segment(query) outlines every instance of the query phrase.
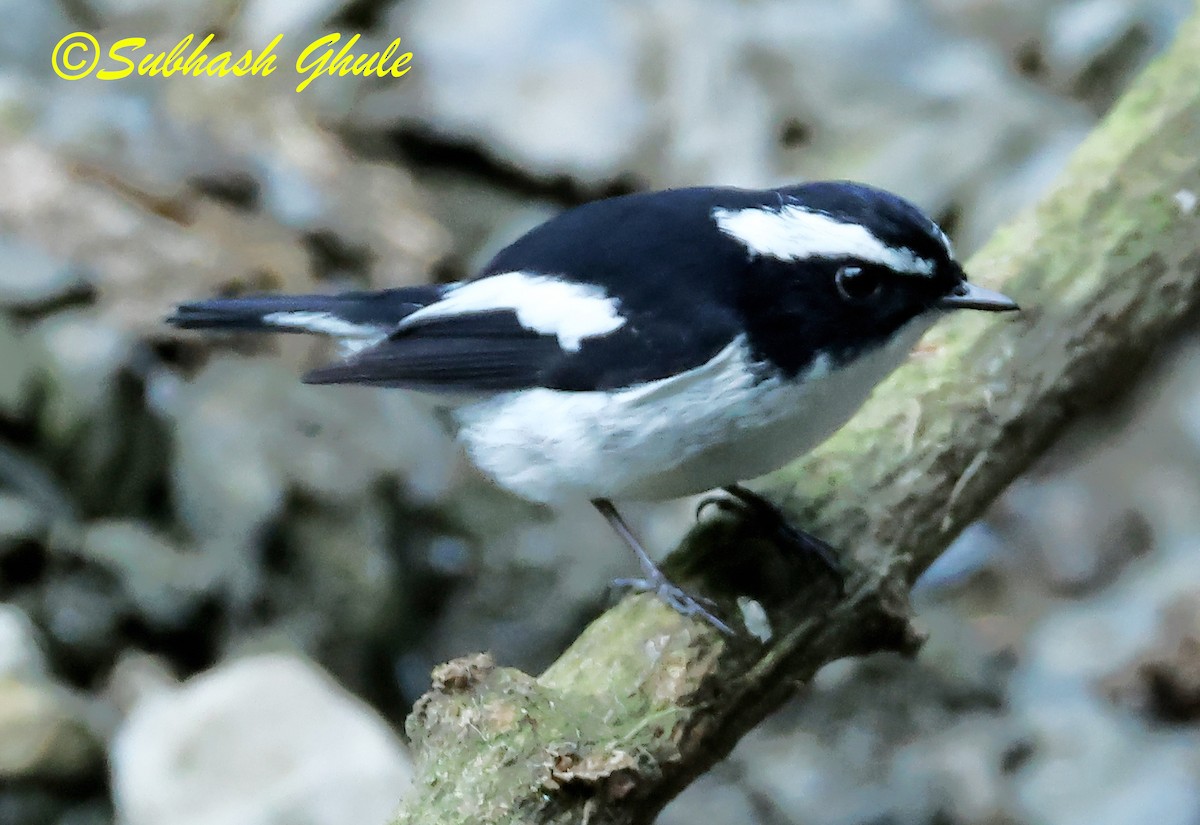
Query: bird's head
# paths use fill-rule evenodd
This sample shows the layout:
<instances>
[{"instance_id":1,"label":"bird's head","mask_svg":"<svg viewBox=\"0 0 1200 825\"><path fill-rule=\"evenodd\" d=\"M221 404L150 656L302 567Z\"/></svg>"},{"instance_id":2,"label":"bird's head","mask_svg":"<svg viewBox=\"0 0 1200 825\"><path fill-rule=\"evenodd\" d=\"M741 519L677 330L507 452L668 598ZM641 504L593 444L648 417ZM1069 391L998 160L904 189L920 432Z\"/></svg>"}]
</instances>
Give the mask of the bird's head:
<instances>
[{"instance_id":1,"label":"bird's head","mask_svg":"<svg viewBox=\"0 0 1200 825\"><path fill-rule=\"evenodd\" d=\"M948 310L970 309L997 312L1018 310L1017 304L1008 297L969 282L944 232L916 206L889 192L849 182L820 182L769 190L770 200L755 206L715 209L712 216L723 233L749 250L753 275L742 295L746 319L753 319L751 333L757 349L776 363L800 369L822 353L841 363L893 339L903 329L923 328Z\"/></svg>"}]
</instances>

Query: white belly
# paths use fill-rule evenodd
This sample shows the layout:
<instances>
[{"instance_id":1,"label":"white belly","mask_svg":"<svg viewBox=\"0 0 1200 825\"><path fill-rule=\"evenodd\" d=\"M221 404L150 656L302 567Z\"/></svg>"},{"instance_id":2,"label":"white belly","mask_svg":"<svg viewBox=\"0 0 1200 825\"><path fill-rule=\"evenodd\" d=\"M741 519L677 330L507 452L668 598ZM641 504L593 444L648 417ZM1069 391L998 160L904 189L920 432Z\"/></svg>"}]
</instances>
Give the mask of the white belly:
<instances>
[{"instance_id":1,"label":"white belly","mask_svg":"<svg viewBox=\"0 0 1200 825\"><path fill-rule=\"evenodd\" d=\"M737 339L705 365L674 377L615 392L571 392L541 388L507 393L458 407L453 413L459 427L459 436L473 462L502 485L528 499L548 503L573 498L598 498L663 500L694 494L771 472L831 436L861 405L875 385L899 365L929 324L912 324L887 345L832 373L827 362L820 359L800 382L787 383L775 377L756 382L744 340Z\"/></svg>"}]
</instances>

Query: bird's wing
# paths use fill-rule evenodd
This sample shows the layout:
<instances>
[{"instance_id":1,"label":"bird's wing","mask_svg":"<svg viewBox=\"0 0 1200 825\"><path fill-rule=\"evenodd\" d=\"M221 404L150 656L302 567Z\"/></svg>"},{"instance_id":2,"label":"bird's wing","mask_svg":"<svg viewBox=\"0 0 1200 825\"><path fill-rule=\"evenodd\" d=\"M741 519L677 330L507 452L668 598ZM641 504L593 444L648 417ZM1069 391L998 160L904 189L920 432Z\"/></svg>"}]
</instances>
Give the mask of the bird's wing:
<instances>
[{"instance_id":1,"label":"bird's wing","mask_svg":"<svg viewBox=\"0 0 1200 825\"><path fill-rule=\"evenodd\" d=\"M303 378L307 384L359 384L450 392L499 391L535 386L548 365L563 355L555 337L537 334L522 327L512 311L499 310L442 318L412 325L345 361L311 371Z\"/></svg>"},{"instance_id":2,"label":"bird's wing","mask_svg":"<svg viewBox=\"0 0 1200 825\"><path fill-rule=\"evenodd\" d=\"M671 375L705 363L737 334L731 319L672 318L631 310L597 286L526 273L510 272L491 275L448 290L442 300L412 314L385 340L358 353L351 359L309 372L304 381L319 384L360 384L417 389L442 393L497 392L538 387L584 391L631 386Z\"/></svg>"}]
</instances>

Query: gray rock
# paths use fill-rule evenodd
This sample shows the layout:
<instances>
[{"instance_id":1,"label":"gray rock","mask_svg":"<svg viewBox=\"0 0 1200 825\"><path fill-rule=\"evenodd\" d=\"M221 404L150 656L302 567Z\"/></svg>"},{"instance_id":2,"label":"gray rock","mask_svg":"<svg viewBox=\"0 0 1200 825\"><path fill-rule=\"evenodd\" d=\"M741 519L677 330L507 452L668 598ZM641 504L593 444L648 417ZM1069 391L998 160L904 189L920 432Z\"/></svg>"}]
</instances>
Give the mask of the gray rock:
<instances>
[{"instance_id":1,"label":"gray rock","mask_svg":"<svg viewBox=\"0 0 1200 825\"><path fill-rule=\"evenodd\" d=\"M317 83L299 96L293 90L297 75L290 68L236 87L244 93L194 84L178 85L174 106L187 112L189 120L205 124L203 143L193 158L186 158L195 176L212 179L234 172L242 175L251 187L253 206L263 225L245 233L244 256L261 255L261 248L271 234L283 234L280 245L296 244L308 260L299 273L325 281L396 286L424 281L432 264L447 252L447 234L430 218L422 194L405 168L359 157L319 125L321 121L342 119L346 92L360 82L355 77L331 78L332 84ZM314 253L314 238L323 243L332 241L338 252L332 265ZM324 111L318 93L325 88L337 93L330 111ZM316 286L310 282L290 287L302 291L329 287L326 282ZM217 227L222 245L230 246L229 232ZM236 226L247 214L244 208L231 222ZM182 136L180 143L195 144L195 136ZM219 284L231 277L228 270L220 274ZM285 264L275 263L272 268L286 273ZM271 105L264 105L263 94L271 94ZM253 269L255 264L239 265L241 269Z\"/></svg>"},{"instance_id":2,"label":"gray rock","mask_svg":"<svg viewBox=\"0 0 1200 825\"><path fill-rule=\"evenodd\" d=\"M234 92L256 88L256 84L169 83L151 77L156 89L180 98L164 105L173 113L171 122L205 123L203 134L168 135L155 146L188 147L177 151L192 165L178 165L169 178L192 171L217 174L255 169L257 152L289 157L325 194L323 220L299 233L268 213L199 194L194 189L163 195L134 174L84 162L91 174L80 174L76 163L46 148L43 136L8 140L0 157L0 227L61 260L85 263L98 290L93 314L112 328L164 336L163 313L174 303L239 285L257 289L303 292L318 291L315 276L329 274L309 233L348 231L343 243L373 271L374 255L395 269L386 273L390 283L422 281L432 260L444 248L444 237L416 201L416 193L401 170L350 159L344 147L327 133L317 129L291 106L265 106L260 92L240 97ZM356 204L343 217L337 213L343 204Z\"/></svg>"},{"instance_id":3,"label":"gray rock","mask_svg":"<svg viewBox=\"0 0 1200 825\"><path fill-rule=\"evenodd\" d=\"M65 812L58 820L56 825L112 825L113 818L110 806L106 800L96 800L91 802L76 805Z\"/></svg>"},{"instance_id":4,"label":"gray rock","mask_svg":"<svg viewBox=\"0 0 1200 825\"><path fill-rule=\"evenodd\" d=\"M89 0L88 8L106 26L121 26L140 25L145 32L164 32L180 37L189 32L205 32L217 30L238 4L237 0L185 0L165 3L160 0Z\"/></svg>"},{"instance_id":5,"label":"gray rock","mask_svg":"<svg viewBox=\"0 0 1200 825\"><path fill-rule=\"evenodd\" d=\"M88 670L107 664L126 641L121 634L121 623L129 608L128 600L110 578L93 569L80 571L68 576L51 576L42 589L37 620L61 657L73 667Z\"/></svg>"},{"instance_id":6,"label":"gray rock","mask_svg":"<svg viewBox=\"0 0 1200 825\"><path fill-rule=\"evenodd\" d=\"M927 823L941 817L954 822L1004 821L1006 786L1001 775L1001 755L1008 740L1002 721L989 716L985 697L935 669L888 655L861 662L840 662L822 672L803 698L738 743L728 769L765 822L843 825L866 822ZM687 791L679 802L689 803Z\"/></svg>"},{"instance_id":7,"label":"gray rock","mask_svg":"<svg viewBox=\"0 0 1200 825\"><path fill-rule=\"evenodd\" d=\"M636 5L592 0L566 3L559 0L443 0L398 4L385 29L400 34L414 53L412 73L386 84L375 84L352 117L357 126L389 127L398 121L421 124L439 134L474 144L534 176L550 179L565 175L587 182L612 180L632 169L656 126L652 98L641 82L645 30Z\"/></svg>"},{"instance_id":8,"label":"gray rock","mask_svg":"<svg viewBox=\"0 0 1200 825\"><path fill-rule=\"evenodd\" d=\"M58 4L39 4L28 6L18 0L3 0L0 4L0 15L11 22L0 30L0 61L9 73L18 68L25 73L49 78L53 77L48 57L60 37L74 29L65 9Z\"/></svg>"},{"instance_id":9,"label":"gray rock","mask_svg":"<svg viewBox=\"0 0 1200 825\"><path fill-rule=\"evenodd\" d=\"M209 168L214 162L214 151L198 127L182 119L169 117L157 102L152 84L161 82L163 78L139 78L134 76L121 82L97 84L70 83L57 94L44 99L35 134L41 144L86 167L103 171L127 183L149 201L165 206L183 196L189 178ZM184 34L177 34L173 40L160 46L161 50L168 50ZM196 29L179 29L185 33Z\"/></svg>"},{"instance_id":10,"label":"gray rock","mask_svg":"<svg viewBox=\"0 0 1200 825\"><path fill-rule=\"evenodd\" d=\"M1156 643L1133 660L1122 664L1098 685L1111 700L1130 706L1152 719L1168 723L1183 724L1200 719L1200 589L1163 607Z\"/></svg>"},{"instance_id":11,"label":"gray rock","mask_svg":"<svg viewBox=\"0 0 1200 825\"><path fill-rule=\"evenodd\" d=\"M466 649L492 650L499 660L534 671L551 662L566 638L603 608L609 598L612 579L633 574L637 568L632 555L590 505L583 502L551 512L534 508L477 477L454 494L450 516L473 541L470 570L455 589L448 606L429 629L427 643L435 664ZM692 520L692 507L683 503L622 507L622 511L653 555L660 557L678 542ZM429 662L410 666L410 685L427 689Z\"/></svg>"},{"instance_id":12,"label":"gray rock","mask_svg":"<svg viewBox=\"0 0 1200 825\"><path fill-rule=\"evenodd\" d=\"M178 681L169 663L162 657L126 649L118 658L109 674L103 695L104 702L123 718L129 714L137 704L154 694L178 688Z\"/></svg>"},{"instance_id":13,"label":"gray rock","mask_svg":"<svg viewBox=\"0 0 1200 825\"><path fill-rule=\"evenodd\" d=\"M1193 7L1185 0L1009 0L1003 3L990 0L930 0L924 5L930 6L944 26L983 42L994 44L1006 57L1014 72L1062 97L1084 102L1094 113L1104 114L1152 56L1164 48ZM1007 175L997 175L995 183L1003 187L1011 177Z\"/></svg>"},{"instance_id":14,"label":"gray rock","mask_svg":"<svg viewBox=\"0 0 1200 825\"><path fill-rule=\"evenodd\" d=\"M83 311L54 314L34 327L31 334L47 355L46 392L47 398L42 414L42 425L48 438L59 443L66 441L95 419L108 415L117 375L129 360L134 342L131 336Z\"/></svg>"},{"instance_id":15,"label":"gray rock","mask_svg":"<svg viewBox=\"0 0 1200 825\"><path fill-rule=\"evenodd\" d=\"M50 570L41 589L37 617L54 643L56 653L77 670L106 669L135 635L149 634L163 638L182 632L190 633L192 645L208 639L214 646L223 629L205 610L224 599L224 573L217 558L175 546L138 521L102 520L80 527L57 528L48 546Z\"/></svg>"},{"instance_id":16,"label":"gray rock","mask_svg":"<svg viewBox=\"0 0 1200 825\"><path fill-rule=\"evenodd\" d=\"M5 783L0 787L0 822L22 825L60 825L59 820L68 807L60 795L43 786L32 786L25 784L12 787Z\"/></svg>"},{"instance_id":17,"label":"gray rock","mask_svg":"<svg viewBox=\"0 0 1200 825\"><path fill-rule=\"evenodd\" d=\"M160 422L150 415L136 390L137 384L131 365L138 347L134 336L88 311L68 311L54 314L34 325L29 336L43 354L38 432L43 440L43 450L58 471L82 512L136 512L145 509L146 501L162 478L166 435Z\"/></svg>"},{"instance_id":18,"label":"gray rock","mask_svg":"<svg viewBox=\"0 0 1200 825\"><path fill-rule=\"evenodd\" d=\"M0 360L0 413L14 420L21 420L28 415L28 402L42 366L39 351L18 330L7 315L0 315L0 352L3 356Z\"/></svg>"},{"instance_id":19,"label":"gray rock","mask_svg":"<svg viewBox=\"0 0 1200 825\"><path fill-rule=\"evenodd\" d=\"M1026 813L1037 820L1061 823L1120 823L1137 820L1181 825L1192 822L1200 797L1196 755L1200 739L1193 730L1156 729L1105 699L1100 688L1115 666L1134 659L1158 644L1159 618L1165 606L1194 592L1200 571L1190 540L1188 552L1170 553L1157 565L1138 568L1087 603L1069 606L1039 623L1029 640L1026 654L1013 676L1010 698L1013 711L1023 719L1037 752L1019 774L1017 789Z\"/></svg>"},{"instance_id":20,"label":"gray rock","mask_svg":"<svg viewBox=\"0 0 1200 825\"><path fill-rule=\"evenodd\" d=\"M406 394L349 387L317 388L301 385L295 368L267 359L223 358L214 360L190 383L181 387L169 404L176 426L175 490L182 518L196 536L208 541L224 538L243 542L280 510L286 492L297 490L328 502L347 504L357 501L384 476L399 475L410 490L424 498L446 488L456 451L429 415Z\"/></svg>"},{"instance_id":21,"label":"gray rock","mask_svg":"<svg viewBox=\"0 0 1200 825\"><path fill-rule=\"evenodd\" d=\"M1169 42L1175 30L1192 9L1186 0L1152 0L1148 2L1130 3L1123 0L1074 0L1054 4L1045 21L1045 58L1049 75L1062 87L1085 93L1102 81L1104 95L1096 102L1101 110L1106 109L1113 97L1156 51Z\"/></svg>"},{"instance_id":22,"label":"gray rock","mask_svg":"<svg viewBox=\"0 0 1200 825\"><path fill-rule=\"evenodd\" d=\"M1049 36L1046 51L1052 69L1063 76L1076 77L1086 70L1099 55L1112 48L1138 22L1139 10L1127 3L1116 0L1085 0L1062 4L1051 12L1047 27Z\"/></svg>"},{"instance_id":23,"label":"gray rock","mask_svg":"<svg viewBox=\"0 0 1200 825\"><path fill-rule=\"evenodd\" d=\"M103 751L85 720L78 703L48 684L28 682L9 676L0 678L0 785L7 781L82 781L96 777L103 769Z\"/></svg>"},{"instance_id":24,"label":"gray rock","mask_svg":"<svg viewBox=\"0 0 1200 825\"><path fill-rule=\"evenodd\" d=\"M922 574L914 585L914 592L919 595L932 593L964 583L994 563L1006 548L996 533L980 522L965 529L959 536Z\"/></svg>"},{"instance_id":25,"label":"gray rock","mask_svg":"<svg viewBox=\"0 0 1200 825\"><path fill-rule=\"evenodd\" d=\"M261 165L262 197L265 208L287 226L302 228L319 227L329 212L329 200L319 186L295 166L281 159L269 157L264 159Z\"/></svg>"},{"instance_id":26,"label":"gray rock","mask_svg":"<svg viewBox=\"0 0 1200 825\"><path fill-rule=\"evenodd\" d=\"M281 32L286 38L299 35L307 31L314 31L321 22L334 16L343 3L339 0L248 0L244 5L238 20L239 31L249 43L265 44Z\"/></svg>"},{"instance_id":27,"label":"gray rock","mask_svg":"<svg viewBox=\"0 0 1200 825\"><path fill-rule=\"evenodd\" d=\"M36 247L9 238L0 240L0 307L28 307L46 304L86 285L80 277L78 271Z\"/></svg>"},{"instance_id":28,"label":"gray rock","mask_svg":"<svg viewBox=\"0 0 1200 825\"><path fill-rule=\"evenodd\" d=\"M13 678L33 680L47 675L47 665L45 656L38 638L38 632L26 613L13 605L0 602L0 679Z\"/></svg>"},{"instance_id":29,"label":"gray rock","mask_svg":"<svg viewBox=\"0 0 1200 825\"><path fill-rule=\"evenodd\" d=\"M1150 737L1142 726L1083 694L1073 694L1048 701L1037 718L1036 755L1022 771L1017 789L1024 814L1034 821L1053 822L1065 825L1123 825L1130 822L1154 822L1163 825L1188 825L1195 822L1195 812L1200 802L1200 785L1196 779L1197 739L1162 736Z\"/></svg>"},{"instance_id":30,"label":"gray rock","mask_svg":"<svg viewBox=\"0 0 1200 825\"><path fill-rule=\"evenodd\" d=\"M310 663L283 655L266 655L224 664L189 681L177 690L152 695L137 705L117 734L110 752L117 817L127 825L286 825L300 821L313 825L386 822L411 782L411 768L398 738L374 712L346 693Z\"/></svg>"},{"instance_id":31,"label":"gray rock","mask_svg":"<svg viewBox=\"0 0 1200 825\"><path fill-rule=\"evenodd\" d=\"M764 815L762 802L753 798L750 792L738 783L736 772L727 765L718 765L711 771L698 778L682 795L667 806L655 821L659 825L694 825L701 822L723 825L735 823L739 825L767 825L779 822L773 809Z\"/></svg>"},{"instance_id":32,"label":"gray rock","mask_svg":"<svg viewBox=\"0 0 1200 825\"><path fill-rule=\"evenodd\" d=\"M363 652L363 645L392 639L404 632L399 613L404 607L394 596L404 588L404 571L397 561L388 522L388 514L382 506L374 502L352 511L316 508L290 518L282 537L294 555L272 580L272 601L282 613L307 615L314 626L321 628L315 653L346 682L348 674L371 658ZM353 684L362 684L362 674L356 674Z\"/></svg>"},{"instance_id":33,"label":"gray rock","mask_svg":"<svg viewBox=\"0 0 1200 825\"><path fill-rule=\"evenodd\" d=\"M143 619L148 626L161 630L178 630L195 618L194 613L203 599L213 594L219 581L219 571L210 559L199 553L183 550L155 534L142 523L131 521L106 520L92 523L85 528L77 549L78 556L82 561L103 571L114 580L130 606L130 613Z\"/></svg>"},{"instance_id":34,"label":"gray rock","mask_svg":"<svg viewBox=\"0 0 1200 825\"><path fill-rule=\"evenodd\" d=\"M49 529L50 518L47 513L22 496L0 493L0 560L21 551L29 544L43 541Z\"/></svg>"},{"instance_id":35,"label":"gray rock","mask_svg":"<svg viewBox=\"0 0 1200 825\"><path fill-rule=\"evenodd\" d=\"M1004 504L1043 569L1051 586L1065 593L1079 593L1110 583L1131 560L1148 553L1153 543L1144 517L1116 502L1105 502L1099 491L1081 479L1077 481L1058 478L1042 483L1031 481L1016 484L1005 493Z\"/></svg>"}]
</instances>

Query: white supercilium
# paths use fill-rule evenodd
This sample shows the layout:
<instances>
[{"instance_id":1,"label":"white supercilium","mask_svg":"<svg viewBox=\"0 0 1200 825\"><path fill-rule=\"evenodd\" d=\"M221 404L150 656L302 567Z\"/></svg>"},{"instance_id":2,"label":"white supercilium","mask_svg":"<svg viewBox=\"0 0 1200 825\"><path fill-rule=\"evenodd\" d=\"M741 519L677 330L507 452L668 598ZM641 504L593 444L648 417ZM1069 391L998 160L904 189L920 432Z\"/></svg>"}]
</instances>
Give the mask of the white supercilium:
<instances>
[{"instance_id":1,"label":"white supercilium","mask_svg":"<svg viewBox=\"0 0 1200 825\"><path fill-rule=\"evenodd\" d=\"M889 246L860 224L840 222L827 215L792 204L785 204L776 209L757 207L733 210L716 208L711 215L721 231L746 246L752 254L793 261L822 257L831 258L853 258L885 266L897 272L923 276L933 276L936 262L917 256L912 250Z\"/></svg>"}]
</instances>

